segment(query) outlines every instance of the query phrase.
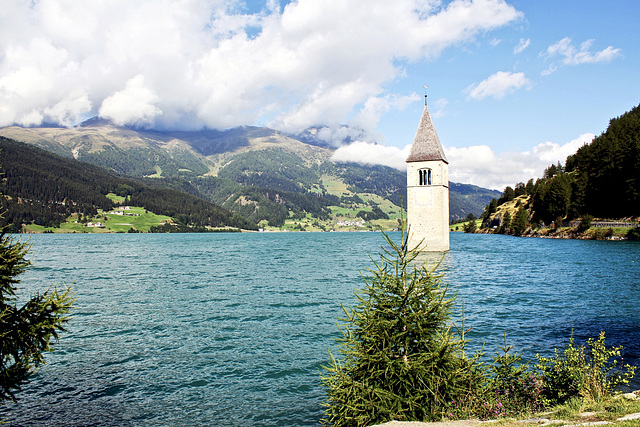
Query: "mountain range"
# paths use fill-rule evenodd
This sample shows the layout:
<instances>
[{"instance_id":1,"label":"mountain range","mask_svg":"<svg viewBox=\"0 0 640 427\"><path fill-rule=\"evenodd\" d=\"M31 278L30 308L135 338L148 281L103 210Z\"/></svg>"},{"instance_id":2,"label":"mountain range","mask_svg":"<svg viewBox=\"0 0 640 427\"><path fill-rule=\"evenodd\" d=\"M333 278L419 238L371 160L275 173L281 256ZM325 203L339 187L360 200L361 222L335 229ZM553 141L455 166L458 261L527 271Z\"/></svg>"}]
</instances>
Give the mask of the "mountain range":
<instances>
[{"instance_id":1,"label":"mountain range","mask_svg":"<svg viewBox=\"0 0 640 427\"><path fill-rule=\"evenodd\" d=\"M262 227L282 227L296 221L300 230L313 223L321 229L335 229L335 223L347 221L362 221L385 228L395 228L406 192L406 174L390 167L355 163L340 163L330 160L336 149L306 133L304 138L284 134L273 129L247 126L227 130L163 131L117 126L95 117L73 128L49 127L27 128L13 126L0 129L0 136L41 148L56 155L101 167L119 175L139 179L147 186L178 191L216 204ZM466 217L470 213L479 215L492 198L499 197L499 192L465 184L450 183L450 215L452 220Z\"/></svg>"}]
</instances>

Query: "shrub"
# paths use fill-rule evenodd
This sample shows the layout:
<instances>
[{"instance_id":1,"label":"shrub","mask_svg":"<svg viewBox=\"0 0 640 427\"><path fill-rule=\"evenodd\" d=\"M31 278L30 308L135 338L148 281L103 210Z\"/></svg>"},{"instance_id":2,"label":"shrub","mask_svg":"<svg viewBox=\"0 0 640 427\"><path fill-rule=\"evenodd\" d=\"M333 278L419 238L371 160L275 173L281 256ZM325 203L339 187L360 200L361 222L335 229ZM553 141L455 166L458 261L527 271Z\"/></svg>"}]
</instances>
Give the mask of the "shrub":
<instances>
[{"instance_id":1,"label":"shrub","mask_svg":"<svg viewBox=\"0 0 640 427\"><path fill-rule=\"evenodd\" d=\"M612 393L615 388L628 383L635 373L635 368L616 359L610 359L620 356L622 347L606 348L605 343L605 332L600 332L598 339L588 339L586 346L575 346L573 336L571 336L569 344L562 354L555 350L555 358L546 358L536 355L538 362L536 366L543 378L543 390L542 395L546 404L551 405L561 404L574 397L581 396L596 402L601 401Z\"/></svg>"},{"instance_id":2,"label":"shrub","mask_svg":"<svg viewBox=\"0 0 640 427\"><path fill-rule=\"evenodd\" d=\"M477 229L476 222L475 220L470 220L464 225L463 229L465 233L475 233Z\"/></svg>"},{"instance_id":3,"label":"shrub","mask_svg":"<svg viewBox=\"0 0 640 427\"><path fill-rule=\"evenodd\" d=\"M579 233L583 233L587 231L591 227L592 219L593 221L593 216L589 215L584 215L579 225L578 226L576 231Z\"/></svg>"},{"instance_id":4,"label":"shrub","mask_svg":"<svg viewBox=\"0 0 640 427\"><path fill-rule=\"evenodd\" d=\"M350 309L343 308L345 317L340 319L342 336L338 341L341 360L336 359L330 352L330 365L324 367L328 373L322 379L328 395L324 423L339 426L364 426L394 420L430 421L442 419L456 402L465 402L476 393L475 388L483 384L483 376L476 358L467 358L464 353L465 338L452 333L450 322L451 312L454 297L447 295L447 287L442 285L442 275L417 262L418 252L408 249L407 234L403 231L400 245L396 244L385 234L387 246L380 255L380 260L364 279L366 287L355 292L356 305Z\"/></svg>"},{"instance_id":5,"label":"shrub","mask_svg":"<svg viewBox=\"0 0 640 427\"><path fill-rule=\"evenodd\" d=\"M521 207L517 212L510 224L510 229L512 234L516 236L520 236L526 230L529 217L529 211Z\"/></svg>"},{"instance_id":6,"label":"shrub","mask_svg":"<svg viewBox=\"0 0 640 427\"><path fill-rule=\"evenodd\" d=\"M528 364L520 362L522 355L512 351L514 346L507 346L505 333L504 346L499 347L500 351L494 357L494 362L490 368L489 385L484 403L479 408L477 415L484 419L500 416L513 416L528 413L533 413L542 409L542 405L539 398L542 390L542 382L535 373L530 370Z\"/></svg>"},{"instance_id":7,"label":"shrub","mask_svg":"<svg viewBox=\"0 0 640 427\"><path fill-rule=\"evenodd\" d=\"M640 227L635 227L637 228L630 229L627 233L626 237L630 240L636 241L640 241Z\"/></svg>"}]
</instances>

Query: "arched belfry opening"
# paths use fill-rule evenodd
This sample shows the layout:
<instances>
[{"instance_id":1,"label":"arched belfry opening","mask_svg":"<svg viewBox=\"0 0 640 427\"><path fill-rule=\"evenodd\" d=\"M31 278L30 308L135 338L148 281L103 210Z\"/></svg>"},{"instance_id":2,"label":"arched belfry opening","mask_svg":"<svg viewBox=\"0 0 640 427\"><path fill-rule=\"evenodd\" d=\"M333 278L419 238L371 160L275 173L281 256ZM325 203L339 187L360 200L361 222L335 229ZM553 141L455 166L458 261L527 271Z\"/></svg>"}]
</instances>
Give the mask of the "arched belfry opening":
<instances>
[{"instance_id":1,"label":"arched belfry opening","mask_svg":"<svg viewBox=\"0 0 640 427\"><path fill-rule=\"evenodd\" d=\"M409 246L421 251L438 252L448 251L450 246L449 241L449 195L448 162L433 123L427 106L425 93L425 104L421 119L407 161L407 219L409 235Z\"/></svg>"},{"instance_id":2,"label":"arched belfry opening","mask_svg":"<svg viewBox=\"0 0 640 427\"><path fill-rule=\"evenodd\" d=\"M419 185L423 186L424 185L432 185L432 170L428 168L424 169L421 169L418 171L419 175Z\"/></svg>"}]
</instances>

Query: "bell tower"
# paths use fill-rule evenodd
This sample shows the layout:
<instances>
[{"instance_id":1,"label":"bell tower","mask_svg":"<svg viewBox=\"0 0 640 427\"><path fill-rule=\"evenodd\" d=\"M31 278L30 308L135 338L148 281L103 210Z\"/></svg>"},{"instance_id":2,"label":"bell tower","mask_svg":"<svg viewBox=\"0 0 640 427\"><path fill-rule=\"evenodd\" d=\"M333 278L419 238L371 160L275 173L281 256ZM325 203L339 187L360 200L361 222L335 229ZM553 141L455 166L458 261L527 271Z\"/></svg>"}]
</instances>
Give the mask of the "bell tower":
<instances>
[{"instance_id":1,"label":"bell tower","mask_svg":"<svg viewBox=\"0 0 640 427\"><path fill-rule=\"evenodd\" d=\"M431 118L427 105L427 97L425 93L425 105L409 156L406 160L407 166L407 218L410 250L417 247L419 251L438 252L448 251L450 247L449 238L449 193L448 162Z\"/></svg>"}]
</instances>

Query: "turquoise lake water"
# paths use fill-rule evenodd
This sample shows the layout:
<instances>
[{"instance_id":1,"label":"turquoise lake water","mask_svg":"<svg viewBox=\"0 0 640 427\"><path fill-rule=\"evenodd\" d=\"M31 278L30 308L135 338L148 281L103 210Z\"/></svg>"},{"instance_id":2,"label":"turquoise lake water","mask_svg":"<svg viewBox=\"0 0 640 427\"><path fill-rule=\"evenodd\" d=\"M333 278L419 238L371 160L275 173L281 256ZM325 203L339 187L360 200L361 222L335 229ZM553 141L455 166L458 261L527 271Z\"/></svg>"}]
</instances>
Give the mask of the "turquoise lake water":
<instances>
[{"instance_id":1,"label":"turquoise lake water","mask_svg":"<svg viewBox=\"0 0 640 427\"><path fill-rule=\"evenodd\" d=\"M0 418L15 426L57 425L74 426L294 426L317 425L322 414L323 391L319 381L320 366L328 361L327 349L337 336L336 318L341 314L340 304L352 305L354 289L362 285L359 271L371 267L370 255L375 257L384 241L379 233L218 233L212 234L131 234L37 235L31 236L33 269L22 276L22 293L28 294L52 285L72 282L78 298L73 318L47 363L19 395L19 402L0 409ZM564 348L572 329L579 343L605 330L608 344L625 346L625 359L640 365L640 243L533 239L496 235L471 235L456 233L451 235L451 250L442 261L451 290L457 292L459 306L464 300L471 347L493 354L507 332L507 340L530 360L538 353L551 356L554 347Z\"/></svg>"}]
</instances>

